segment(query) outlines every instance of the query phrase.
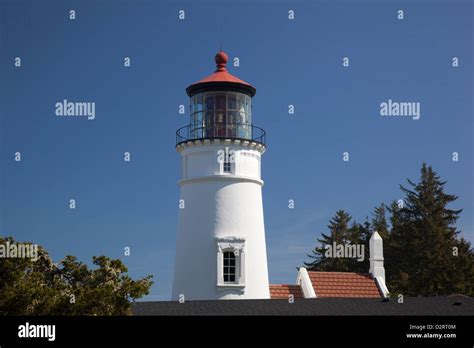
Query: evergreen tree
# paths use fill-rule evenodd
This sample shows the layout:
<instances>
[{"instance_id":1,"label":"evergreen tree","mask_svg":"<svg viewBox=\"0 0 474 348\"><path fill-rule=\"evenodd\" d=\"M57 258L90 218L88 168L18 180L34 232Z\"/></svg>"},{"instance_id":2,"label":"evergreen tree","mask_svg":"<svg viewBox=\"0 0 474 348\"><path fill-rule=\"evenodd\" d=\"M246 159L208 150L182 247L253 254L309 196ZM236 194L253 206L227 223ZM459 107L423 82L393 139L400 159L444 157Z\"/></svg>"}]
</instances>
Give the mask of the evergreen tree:
<instances>
[{"instance_id":1,"label":"evergreen tree","mask_svg":"<svg viewBox=\"0 0 474 348\"><path fill-rule=\"evenodd\" d=\"M385 242L388 244L389 230L387 221L386 216L387 208L383 202L379 206L375 207L373 214L373 217L371 222L372 228L373 231L377 231Z\"/></svg>"},{"instance_id":2,"label":"evergreen tree","mask_svg":"<svg viewBox=\"0 0 474 348\"><path fill-rule=\"evenodd\" d=\"M390 220L391 227L390 234L390 240L384 240L384 265L386 272L386 281L390 291L393 294L400 293L404 293L404 290L408 288L408 275L407 270L412 267L411 258L415 256L413 254L407 257L407 251L413 252L414 251L408 248L410 239L410 232L408 224L401 221L403 221L401 209L397 201L392 201L389 208L387 209L391 215Z\"/></svg>"},{"instance_id":3,"label":"evergreen tree","mask_svg":"<svg viewBox=\"0 0 474 348\"><path fill-rule=\"evenodd\" d=\"M332 248L334 242L339 245L342 245L348 242L349 224L352 218L349 213L348 213L343 210L338 210L335 215L330 221L328 227L330 234L321 233L321 238L317 240L319 245L315 247L311 254L306 255L313 261L303 263L309 270L316 271L349 271L349 264L348 259L343 258L327 257L325 256L327 251L326 246L331 246Z\"/></svg>"},{"instance_id":4,"label":"evergreen tree","mask_svg":"<svg viewBox=\"0 0 474 348\"><path fill-rule=\"evenodd\" d=\"M444 183L432 168L424 163L421 170L420 182L416 184L408 180L409 188L400 185L401 190L406 196L404 200L404 206L400 208L392 203L390 210L392 214L392 230L390 236L390 255L386 263L389 276L389 288L395 292L399 292L411 296L430 296L443 295L461 292L472 296L473 270L473 253L468 242L457 238L459 233L456 229L455 224L462 210L449 210L448 205L456 200L457 196L444 193Z\"/></svg>"},{"instance_id":5,"label":"evergreen tree","mask_svg":"<svg viewBox=\"0 0 474 348\"><path fill-rule=\"evenodd\" d=\"M348 266L348 271L353 272L363 273L367 273L369 269L370 264L369 263L369 242L371 235L371 226L367 219L363 224L361 224L354 222L351 227L348 231L348 235L347 242L351 245L355 245L359 247L359 248L363 246L363 260L359 260L359 257L355 258L351 258L347 260Z\"/></svg>"},{"instance_id":6,"label":"evergreen tree","mask_svg":"<svg viewBox=\"0 0 474 348\"><path fill-rule=\"evenodd\" d=\"M454 288L453 293L458 293L465 294L470 296L474 296L474 253L471 248L471 244L462 237L456 241L456 246L458 255L455 259L454 270L457 274L457 277L453 277L453 281L451 285Z\"/></svg>"}]
</instances>

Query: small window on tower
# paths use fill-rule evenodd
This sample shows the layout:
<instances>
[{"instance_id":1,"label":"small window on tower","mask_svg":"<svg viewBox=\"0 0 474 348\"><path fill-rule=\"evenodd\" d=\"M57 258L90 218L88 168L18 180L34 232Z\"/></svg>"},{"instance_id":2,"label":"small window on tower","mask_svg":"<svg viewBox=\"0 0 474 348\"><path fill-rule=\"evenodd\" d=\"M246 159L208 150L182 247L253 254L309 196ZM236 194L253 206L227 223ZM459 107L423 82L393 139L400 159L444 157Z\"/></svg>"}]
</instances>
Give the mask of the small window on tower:
<instances>
[{"instance_id":1,"label":"small window on tower","mask_svg":"<svg viewBox=\"0 0 474 348\"><path fill-rule=\"evenodd\" d=\"M227 237L217 238L217 289L224 290L233 289L237 291L242 291L245 287L245 272L246 268L245 263L245 239L231 236L225 236Z\"/></svg>"},{"instance_id":2,"label":"small window on tower","mask_svg":"<svg viewBox=\"0 0 474 348\"><path fill-rule=\"evenodd\" d=\"M235 253L231 251L226 251L223 255L223 270L224 282L227 283L235 283L236 275L236 260Z\"/></svg>"},{"instance_id":3,"label":"small window on tower","mask_svg":"<svg viewBox=\"0 0 474 348\"><path fill-rule=\"evenodd\" d=\"M223 172L226 173L231 173L231 168L230 155L227 150L224 157L225 157L223 164Z\"/></svg>"}]
</instances>

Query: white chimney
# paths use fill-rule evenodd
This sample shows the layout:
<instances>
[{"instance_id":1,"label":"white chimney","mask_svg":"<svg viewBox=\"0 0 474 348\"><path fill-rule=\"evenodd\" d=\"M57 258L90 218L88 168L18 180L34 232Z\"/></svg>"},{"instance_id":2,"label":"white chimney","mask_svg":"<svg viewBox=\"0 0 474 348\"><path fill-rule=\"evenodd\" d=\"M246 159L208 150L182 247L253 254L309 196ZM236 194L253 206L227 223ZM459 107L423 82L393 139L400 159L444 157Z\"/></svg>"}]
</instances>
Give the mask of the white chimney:
<instances>
[{"instance_id":1,"label":"white chimney","mask_svg":"<svg viewBox=\"0 0 474 348\"><path fill-rule=\"evenodd\" d=\"M369 242L370 262L370 267L369 272L377 282L384 296L388 296L388 290L385 283L385 271L384 267L383 246L383 240L376 230L372 235Z\"/></svg>"}]
</instances>

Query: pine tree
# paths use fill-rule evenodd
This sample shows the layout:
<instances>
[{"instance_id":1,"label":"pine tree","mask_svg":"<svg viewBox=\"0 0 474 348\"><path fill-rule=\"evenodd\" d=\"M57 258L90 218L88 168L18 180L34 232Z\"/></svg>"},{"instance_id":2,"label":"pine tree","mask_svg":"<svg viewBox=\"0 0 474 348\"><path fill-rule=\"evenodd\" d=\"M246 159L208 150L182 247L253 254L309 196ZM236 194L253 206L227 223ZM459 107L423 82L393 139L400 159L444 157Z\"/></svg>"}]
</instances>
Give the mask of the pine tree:
<instances>
[{"instance_id":1,"label":"pine tree","mask_svg":"<svg viewBox=\"0 0 474 348\"><path fill-rule=\"evenodd\" d=\"M413 266L411 261L414 256L412 250L409 251L412 254L408 254L408 246L408 242L411 240L409 227L407 222L403 223L402 212L397 201L392 201L389 208L386 209L391 213L390 220L391 227L390 234L390 240L384 240L384 256L385 260L384 265L386 270L387 284L392 294L401 293L405 293L405 290L409 288L407 270Z\"/></svg>"},{"instance_id":2,"label":"pine tree","mask_svg":"<svg viewBox=\"0 0 474 348\"><path fill-rule=\"evenodd\" d=\"M455 259L454 271L458 275L451 284L453 288L453 293L458 293L465 294L470 296L474 296L474 253L471 248L471 244L462 237L456 242L456 250L458 255Z\"/></svg>"},{"instance_id":3,"label":"pine tree","mask_svg":"<svg viewBox=\"0 0 474 348\"><path fill-rule=\"evenodd\" d=\"M328 227L330 234L321 233L321 238L317 240L319 245L315 247L311 254L306 255L313 261L303 263L309 270L316 271L349 271L349 263L348 259L343 258L325 257L326 250L325 246L332 246L334 242L339 245L345 244L348 240L349 228L349 224L352 218L349 213L348 213L343 210L338 210L335 215L330 221Z\"/></svg>"},{"instance_id":4,"label":"pine tree","mask_svg":"<svg viewBox=\"0 0 474 348\"><path fill-rule=\"evenodd\" d=\"M381 203L380 205L374 208L373 217L371 223L373 230L378 232L384 241L384 242L388 244L389 230L387 221L386 216L387 208L385 204Z\"/></svg>"},{"instance_id":5,"label":"pine tree","mask_svg":"<svg viewBox=\"0 0 474 348\"><path fill-rule=\"evenodd\" d=\"M347 260L348 266L348 271L353 272L363 273L367 273L369 269L369 242L371 235L371 226L367 219L363 224L361 224L354 222L348 231L347 242L352 245L363 246L364 248L363 260L359 260L359 258L351 258Z\"/></svg>"},{"instance_id":6,"label":"pine tree","mask_svg":"<svg viewBox=\"0 0 474 348\"><path fill-rule=\"evenodd\" d=\"M472 296L473 270L473 253L468 242L457 238L459 233L456 228L455 224L462 210L453 210L446 207L456 200L457 196L444 193L445 181L441 181L439 175L429 166L424 163L421 170L420 182L416 184L408 180L409 188L399 185L405 196L404 205L401 209L392 203L390 210L392 214L392 230L390 236L390 255L386 263L389 276L389 287L395 292L399 292L411 296L429 296L444 295L459 292Z\"/></svg>"}]
</instances>

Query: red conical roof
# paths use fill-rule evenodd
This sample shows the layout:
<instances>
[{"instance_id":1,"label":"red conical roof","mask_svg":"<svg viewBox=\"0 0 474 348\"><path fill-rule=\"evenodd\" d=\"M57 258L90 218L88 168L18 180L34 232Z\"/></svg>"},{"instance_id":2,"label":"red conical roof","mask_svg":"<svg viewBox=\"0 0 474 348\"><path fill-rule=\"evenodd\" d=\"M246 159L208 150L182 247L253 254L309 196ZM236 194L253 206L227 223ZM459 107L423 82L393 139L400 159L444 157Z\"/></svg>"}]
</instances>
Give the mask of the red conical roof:
<instances>
[{"instance_id":1,"label":"red conical roof","mask_svg":"<svg viewBox=\"0 0 474 348\"><path fill-rule=\"evenodd\" d=\"M254 96L256 92L255 87L229 73L226 68L228 57L226 53L221 51L216 54L215 59L217 69L214 73L190 85L186 90L189 96L191 96L202 91L221 90L235 90Z\"/></svg>"}]
</instances>

